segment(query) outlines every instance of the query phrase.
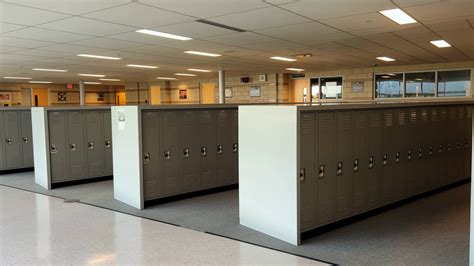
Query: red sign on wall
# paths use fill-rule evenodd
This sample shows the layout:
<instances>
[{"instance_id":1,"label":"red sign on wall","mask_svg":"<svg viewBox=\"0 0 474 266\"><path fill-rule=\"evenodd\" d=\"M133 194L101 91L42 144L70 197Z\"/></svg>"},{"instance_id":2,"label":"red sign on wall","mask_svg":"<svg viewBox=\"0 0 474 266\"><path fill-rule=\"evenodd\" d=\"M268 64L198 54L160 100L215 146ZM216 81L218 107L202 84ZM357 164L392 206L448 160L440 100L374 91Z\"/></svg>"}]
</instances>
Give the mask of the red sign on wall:
<instances>
[{"instance_id":1,"label":"red sign on wall","mask_svg":"<svg viewBox=\"0 0 474 266\"><path fill-rule=\"evenodd\" d=\"M68 89L73 89L73 84L69 83L66 85L67 90Z\"/></svg>"}]
</instances>

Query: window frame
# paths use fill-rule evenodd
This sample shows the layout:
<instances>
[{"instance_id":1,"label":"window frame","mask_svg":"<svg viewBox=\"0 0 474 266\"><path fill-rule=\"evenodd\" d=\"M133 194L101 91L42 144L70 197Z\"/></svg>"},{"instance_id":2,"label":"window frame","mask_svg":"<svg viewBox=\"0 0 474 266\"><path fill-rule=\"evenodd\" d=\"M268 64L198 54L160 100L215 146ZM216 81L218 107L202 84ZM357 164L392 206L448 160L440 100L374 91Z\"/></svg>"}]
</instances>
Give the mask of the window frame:
<instances>
[{"instance_id":1,"label":"window frame","mask_svg":"<svg viewBox=\"0 0 474 266\"><path fill-rule=\"evenodd\" d=\"M343 95L344 87L344 83L345 79L344 75L324 75L322 76L310 77L310 85L311 83L311 79L318 79L318 98L317 102L338 102L343 101L344 96ZM322 99L321 84L321 79L323 79L324 78L341 78L341 98L339 99ZM310 103L314 103L316 102L312 101L312 96L311 99ZM311 95L311 90L309 94Z\"/></svg>"}]
</instances>

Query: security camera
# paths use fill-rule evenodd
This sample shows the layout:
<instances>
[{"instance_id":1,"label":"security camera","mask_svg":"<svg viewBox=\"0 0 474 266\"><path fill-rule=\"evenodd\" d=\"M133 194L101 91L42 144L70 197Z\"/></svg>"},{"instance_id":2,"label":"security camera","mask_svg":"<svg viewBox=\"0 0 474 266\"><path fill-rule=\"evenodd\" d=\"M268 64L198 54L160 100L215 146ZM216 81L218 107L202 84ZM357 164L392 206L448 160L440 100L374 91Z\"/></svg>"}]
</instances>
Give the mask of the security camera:
<instances>
[{"instance_id":1,"label":"security camera","mask_svg":"<svg viewBox=\"0 0 474 266\"><path fill-rule=\"evenodd\" d=\"M374 62L373 67L377 67L378 65L379 64L375 63Z\"/></svg>"}]
</instances>

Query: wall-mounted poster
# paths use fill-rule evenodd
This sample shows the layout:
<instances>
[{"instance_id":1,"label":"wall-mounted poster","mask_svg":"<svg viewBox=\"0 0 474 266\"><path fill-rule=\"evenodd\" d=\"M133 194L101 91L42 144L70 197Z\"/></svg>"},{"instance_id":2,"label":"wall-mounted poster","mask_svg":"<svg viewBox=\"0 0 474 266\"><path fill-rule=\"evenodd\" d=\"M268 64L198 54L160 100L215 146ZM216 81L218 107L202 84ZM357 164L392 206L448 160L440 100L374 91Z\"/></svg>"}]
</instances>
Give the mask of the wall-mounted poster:
<instances>
[{"instance_id":1,"label":"wall-mounted poster","mask_svg":"<svg viewBox=\"0 0 474 266\"><path fill-rule=\"evenodd\" d=\"M179 90L179 99L187 99L187 90Z\"/></svg>"},{"instance_id":2,"label":"wall-mounted poster","mask_svg":"<svg viewBox=\"0 0 474 266\"><path fill-rule=\"evenodd\" d=\"M232 98L233 96L233 89L230 87L226 88L225 89L225 98Z\"/></svg>"},{"instance_id":3,"label":"wall-mounted poster","mask_svg":"<svg viewBox=\"0 0 474 266\"><path fill-rule=\"evenodd\" d=\"M63 102L67 101L67 97L66 92L58 92L58 100L59 102Z\"/></svg>"},{"instance_id":4,"label":"wall-mounted poster","mask_svg":"<svg viewBox=\"0 0 474 266\"><path fill-rule=\"evenodd\" d=\"M351 84L351 92L364 92L364 82L362 81L353 81Z\"/></svg>"},{"instance_id":5,"label":"wall-mounted poster","mask_svg":"<svg viewBox=\"0 0 474 266\"><path fill-rule=\"evenodd\" d=\"M261 95L261 87L259 86L251 86L250 89L250 97L260 97Z\"/></svg>"},{"instance_id":6,"label":"wall-mounted poster","mask_svg":"<svg viewBox=\"0 0 474 266\"><path fill-rule=\"evenodd\" d=\"M105 93L101 92L98 92L97 95L97 101L103 102L104 100L105 102Z\"/></svg>"}]
</instances>

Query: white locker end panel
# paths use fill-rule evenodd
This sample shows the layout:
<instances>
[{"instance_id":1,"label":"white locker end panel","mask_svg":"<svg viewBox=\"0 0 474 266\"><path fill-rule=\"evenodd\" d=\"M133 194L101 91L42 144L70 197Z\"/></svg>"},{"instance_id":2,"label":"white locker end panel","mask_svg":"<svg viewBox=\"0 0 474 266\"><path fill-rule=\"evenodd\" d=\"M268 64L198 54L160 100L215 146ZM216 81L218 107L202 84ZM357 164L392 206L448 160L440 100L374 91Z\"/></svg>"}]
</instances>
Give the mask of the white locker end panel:
<instances>
[{"instance_id":1,"label":"white locker end panel","mask_svg":"<svg viewBox=\"0 0 474 266\"><path fill-rule=\"evenodd\" d=\"M298 163L298 112L296 106L239 106L239 196L240 224L295 245L300 244L298 217L298 182L299 178Z\"/></svg>"},{"instance_id":2,"label":"white locker end panel","mask_svg":"<svg viewBox=\"0 0 474 266\"><path fill-rule=\"evenodd\" d=\"M50 174L49 158L48 154L49 150L48 132L47 121L47 116L45 108L41 107L34 107L31 109L32 123L32 135L34 140L33 145L34 164L35 172L35 182L39 185L47 189L51 189Z\"/></svg>"},{"instance_id":3,"label":"white locker end panel","mask_svg":"<svg viewBox=\"0 0 474 266\"><path fill-rule=\"evenodd\" d=\"M136 208L143 209L142 177L141 154L141 126L140 111L137 106L125 106L121 107L115 106L112 109L112 138L114 142L113 152L114 192L114 198Z\"/></svg>"}]
</instances>

